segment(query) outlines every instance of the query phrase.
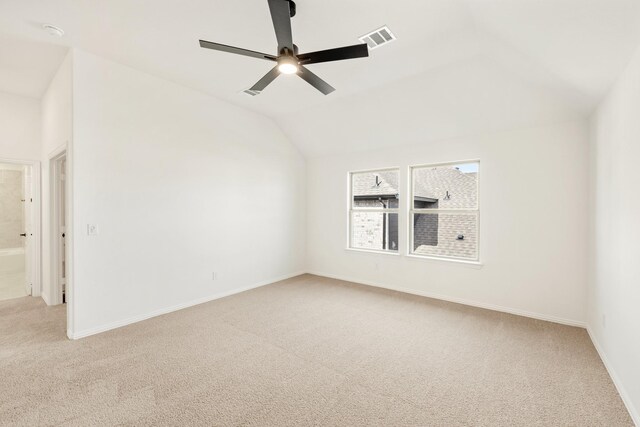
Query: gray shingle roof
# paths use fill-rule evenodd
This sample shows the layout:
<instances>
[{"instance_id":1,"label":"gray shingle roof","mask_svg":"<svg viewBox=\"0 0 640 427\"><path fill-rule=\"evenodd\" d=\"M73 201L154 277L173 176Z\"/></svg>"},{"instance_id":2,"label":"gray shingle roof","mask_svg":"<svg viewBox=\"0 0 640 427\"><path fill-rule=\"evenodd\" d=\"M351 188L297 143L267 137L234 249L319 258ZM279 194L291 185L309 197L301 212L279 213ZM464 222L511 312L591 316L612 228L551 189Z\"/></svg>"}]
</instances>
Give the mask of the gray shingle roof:
<instances>
[{"instance_id":1,"label":"gray shingle roof","mask_svg":"<svg viewBox=\"0 0 640 427\"><path fill-rule=\"evenodd\" d=\"M419 214L422 215L433 215L438 217L438 225L437 229L438 239L438 245L420 245L415 248L414 253L422 255L433 256L441 256L457 258L473 259L477 259L477 246L478 242L477 227L477 216L474 214L464 214L460 213L450 214L441 214ZM458 235L463 235L465 239L461 240L456 239Z\"/></svg>"},{"instance_id":2,"label":"gray shingle roof","mask_svg":"<svg viewBox=\"0 0 640 427\"><path fill-rule=\"evenodd\" d=\"M415 196L439 200L439 209L462 209L466 208L473 209L477 206L477 173L464 173L452 166L450 167L437 167L419 168L414 170L415 188ZM398 194L398 171L380 171L378 172L368 172L356 173L352 174L353 196L369 196L392 195Z\"/></svg>"},{"instance_id":3,"label":"gray shingle roof","mask_svg":"<svg viewBox=\"0 0 640 427\"><path fill-rule=\"evenodd\" d=\"M474 209L477 205L477 173L464 173L452 166L450 167L436 167L414 169L415 191L415 196L433 199L438 199L438 209ZM447 191L449 195L447 198Z\"/></svg>"},{"instance_id":4,"label":"gray shingle roof","mask_svg":"<svg viewBox=\"0 0 640 427\"><path fill-rule=\"evenodd\" d=\"M393 195L398 194L398 171L380 171L378 172L364 172L352 174L353 196L370 196Z\"/></svg>"}]
</instances>

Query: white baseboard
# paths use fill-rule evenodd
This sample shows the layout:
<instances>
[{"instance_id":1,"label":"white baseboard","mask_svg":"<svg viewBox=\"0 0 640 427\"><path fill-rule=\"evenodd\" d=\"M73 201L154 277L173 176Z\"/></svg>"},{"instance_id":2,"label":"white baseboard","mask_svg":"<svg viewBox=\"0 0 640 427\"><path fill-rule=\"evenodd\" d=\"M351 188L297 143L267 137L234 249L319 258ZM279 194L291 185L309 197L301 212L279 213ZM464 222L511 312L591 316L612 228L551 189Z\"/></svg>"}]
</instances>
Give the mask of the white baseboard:
<instances>
[{"instance_id":1,"label":"white baseboard","mask_svg":"<svg viewBox=\"0 0 640 427\"><path fill-rule=\"evenodd\" d=\"M604 351L588 325L586 328L592 342L611 378L616 388L632 419L636 426L640 426L640 413L634 406L619 377L611 364Z\"/></svg>"},{"instance_id":2,"label":"white baseboard","mask_svg":"<svg viewBox=\"0 0 640 427\"><path fill-rule=\"evenodd\" d=\"M41 297L47 306L50 306L51 304L47 296L47 293L41 293L40 297Z\"/></svg>"},{"instance_id":3,"label":"white baseboard","mask_svg":"<svg viewBox=\"0 0 640 427\"><path fill-rule=\"evenodd\" d=\"M318 272L307 272L310 274L361 284L381 288L392 290L415 295L456 303L496 311L557 323L565 325L586 328L586 322L563 318L517 309L490 304L439 294L402 287L384 284L371 281L365 281L358 279Z\"/></svg>"},{"instance_id":4,"label":"white baseboard","mask_svg":"<svg viewBox=\"0 0 640 427\"><path fill-rule=\"evenodd\" d=\"M293 273L259 282L245 287L224 292L168 307L159 309L148 313L109 323L104 325L77 332L68 331L67 335L71 339L75 340L111 330L155 317L222 298L250 290L301 275L305 274L303 271Z\"/></svg>"}]
</instances>

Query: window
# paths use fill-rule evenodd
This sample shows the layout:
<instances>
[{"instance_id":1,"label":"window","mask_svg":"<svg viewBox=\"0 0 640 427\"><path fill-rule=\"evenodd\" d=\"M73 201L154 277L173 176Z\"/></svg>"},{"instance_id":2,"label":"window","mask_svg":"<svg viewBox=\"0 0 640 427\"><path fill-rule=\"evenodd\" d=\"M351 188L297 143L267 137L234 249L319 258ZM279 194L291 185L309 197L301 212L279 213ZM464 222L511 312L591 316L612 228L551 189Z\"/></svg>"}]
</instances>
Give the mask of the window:
<instances>
[{"instance_id":1,"label":"window","mask_svg":"<svg viewBox=\"0 0 640 427\"><path fill-rule=\"evenodd\" d=\"M349 240L349 248L397 253L398 249L398 241L399 169L387 169L372 171L350 173Z\"/></svg>"},{"instance_id":2,"label":"window","mask_svg":"<svg viewBox=\"0 0 640 427\"><path fill-rule=\"evenodd\" d=\"M479 237L479 213L478 184L479 162L466 162L462 163L411 167L411 193L412 201L410 211L410 253L419 256L475 261L479 259L478 247Z\"/></svg>"}]
</instances>

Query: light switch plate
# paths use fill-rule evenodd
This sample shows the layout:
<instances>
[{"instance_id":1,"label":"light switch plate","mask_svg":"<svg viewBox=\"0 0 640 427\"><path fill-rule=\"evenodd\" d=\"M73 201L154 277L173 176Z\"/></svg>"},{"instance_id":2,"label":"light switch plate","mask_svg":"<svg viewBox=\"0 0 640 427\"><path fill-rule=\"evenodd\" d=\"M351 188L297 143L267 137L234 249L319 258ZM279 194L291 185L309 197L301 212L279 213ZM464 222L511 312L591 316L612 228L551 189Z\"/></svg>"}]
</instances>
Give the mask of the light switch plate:
<instances>
[{"instance_id":1,"label":"light switch plate","mask_svg":"<svg viewBox=\"0 0 640 427\"><path fill-rule=\"evenodd\" d=\"M98 235L98 229L97 225L93 224L88 224L87 227L87 234L90 236L94 236Z\"/></svg>"}]
</instances>

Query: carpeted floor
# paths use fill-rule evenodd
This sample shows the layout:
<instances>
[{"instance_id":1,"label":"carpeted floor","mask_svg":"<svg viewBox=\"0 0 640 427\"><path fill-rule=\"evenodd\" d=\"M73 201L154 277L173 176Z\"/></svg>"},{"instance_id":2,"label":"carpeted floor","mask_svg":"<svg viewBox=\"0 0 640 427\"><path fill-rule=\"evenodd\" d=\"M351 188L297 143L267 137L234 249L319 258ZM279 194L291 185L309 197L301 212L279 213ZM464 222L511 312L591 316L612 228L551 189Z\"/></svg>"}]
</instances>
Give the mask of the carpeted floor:
<instances>
[{"instance_id":1,"label":"carpeted floor","mask_svg":"<svg viewBox=\"0 0 640 427\"><path fill-rule=\"evenodd\" d=\"M308 275L289 280L77 341L65 339L65 307L46 307L42 301L28 297L0 303L0 425L204 425L301 426L310 425L351 426L629 426L633 425L585 330Z\"/></svg>"}]
</instances>

